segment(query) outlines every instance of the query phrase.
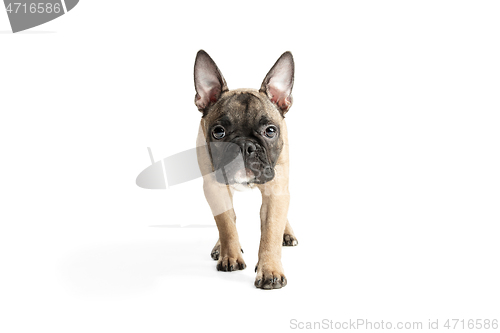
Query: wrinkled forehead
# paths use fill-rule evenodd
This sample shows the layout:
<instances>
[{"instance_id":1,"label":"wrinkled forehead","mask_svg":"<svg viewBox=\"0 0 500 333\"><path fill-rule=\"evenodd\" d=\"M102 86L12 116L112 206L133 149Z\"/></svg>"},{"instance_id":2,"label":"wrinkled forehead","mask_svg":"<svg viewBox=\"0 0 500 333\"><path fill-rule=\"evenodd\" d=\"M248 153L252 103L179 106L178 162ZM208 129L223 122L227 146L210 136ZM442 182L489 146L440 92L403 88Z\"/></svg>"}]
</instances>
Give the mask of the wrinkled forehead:
<instances>
[{"instance_id":1,"label":"wrinkled forehead","mask_svg":"<svg viewBox=\"0 0 500 333\"><path fill-rule=\"evenodd\" d=\"M266 123L272 123L276 125L280 125L282 118L279 112L265 96L256 92L244 92L231 94L231 91L228 95L223 97L219 102L213 113L208 115L210 117L209 122L212 123L219 120L226 122L230 122L240 126L257 126Z\"/></svg>"}]
</instances>

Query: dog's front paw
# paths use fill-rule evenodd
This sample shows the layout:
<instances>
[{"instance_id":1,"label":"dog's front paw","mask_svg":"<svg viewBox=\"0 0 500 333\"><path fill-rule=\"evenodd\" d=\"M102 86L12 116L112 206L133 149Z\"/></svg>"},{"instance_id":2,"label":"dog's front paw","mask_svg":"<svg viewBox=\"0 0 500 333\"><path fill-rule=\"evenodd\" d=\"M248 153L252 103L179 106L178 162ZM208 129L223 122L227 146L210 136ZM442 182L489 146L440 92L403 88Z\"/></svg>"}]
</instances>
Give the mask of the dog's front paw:
<instances>
[{"instance_id":1,"label":"dog's front paw","mask_svg":"<svg viewBox=\"0 0 500 333\"><path fill-rule=\"evenodd\" d=\"M211 255L211 256L213 260L217 260L219 259L220 249L220 243L217 243L212 250Z\"/></svg>"},{"instance_id":2,"label":"dog's front paw","mask_svg":"<svg viewBox=\"0 0 500 333\"><path fill-rule=\"evenodd\" d=\"M269 289L279 289L287 285L287 280L285 276L281 267L277 267L267 266L262 265L256 267L257 274L254 285L258 288L271 290Z\"/></svg>"},{"instance_id":3,"label":"dog's front paw","mask_svg":"<svg viewBox=\"0 0 500 333\"><path fill-rule=\"evenodd\" d=\"M217 260L219 259L220 251L220 244L218 241L217 243L214 247L211 252L211 256L213 260ZM241 249L241 253L244 253L243 249Z\"/></svg>"},{"instance_id":4,"label":"dog's front paw","mask_svg":"<svg viewBox=\"0 0 500 333\"><path fill-rule=\"evenodd\" d=\"M229 256L225 256L220 258L219 259L216 267L218 271L224 271L229 272L238 270L242 270L246 268L246 265L242 257L237 258L227 257Z\"/></svg>"},{"instance_id":5,"label":"dog's front paw","mask_svg":"<svg viewBox=\"0 0 500 333\"><path fill-rule=\"evenodd\" d=\"M283 238L283 242L282 245L285 246L297 246L298 244L298 242L295 236L290 234L284 234Z\"/></svg>"}]
</instances>

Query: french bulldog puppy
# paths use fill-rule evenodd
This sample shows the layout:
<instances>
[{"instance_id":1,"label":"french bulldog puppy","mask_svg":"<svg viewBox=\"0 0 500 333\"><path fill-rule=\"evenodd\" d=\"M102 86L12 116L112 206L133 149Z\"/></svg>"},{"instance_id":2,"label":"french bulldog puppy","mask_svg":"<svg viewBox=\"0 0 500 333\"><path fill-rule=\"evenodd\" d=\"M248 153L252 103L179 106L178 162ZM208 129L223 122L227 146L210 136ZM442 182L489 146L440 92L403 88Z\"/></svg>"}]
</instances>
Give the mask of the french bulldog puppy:
<instances>
[{"instance_id":1,"label":"french bulldog puppy","mask_svg":"<svg viewBox=\"0 0 500 333\"><path fill-rule=\"evenodd\" d=\"M219 239L211 253L212 259L217 260L217 270L229 272L244 269L246 265L243 259L236 226L236 217L232 204L234 190L258 187L262 195L262 204L260 212L261 224L261 236L255 282L256 288L269 289L277 289L286 286L287 282L281 262L281 246L296 246L298 242L288 221L289 195L288 187L289 161L287 130L284 117L292 104L292 90L294 79L294 62L291 52L284 52L266 76L259 90L253 89L241 89L229 90L223 76L215 63L205 51L201 50L197 53L194 69L194 79L196 92L195 103L202 115L197 142L197 154L199 167L204 179L204 193L213 213L219 233Z\"/></svg>"}]
</instances>

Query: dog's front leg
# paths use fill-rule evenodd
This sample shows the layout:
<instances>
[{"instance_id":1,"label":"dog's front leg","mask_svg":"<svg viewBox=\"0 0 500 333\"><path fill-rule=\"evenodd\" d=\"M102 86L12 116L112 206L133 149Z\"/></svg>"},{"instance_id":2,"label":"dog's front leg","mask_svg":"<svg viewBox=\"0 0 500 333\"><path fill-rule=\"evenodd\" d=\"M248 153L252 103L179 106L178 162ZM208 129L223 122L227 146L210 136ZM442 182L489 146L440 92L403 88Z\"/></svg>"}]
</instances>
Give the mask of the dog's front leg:
<instances>
[{"instance_id":1,"label":"dog's front leg","mask_svg":"<svg viewBox=\"0 0 500 333\"><path fill-rule=\"evenodd\" d=\"M218 255L217 270L222 271L232 271L245 269L246 265L242 257L241 248L235 222L236 222L236 216L232 204L232 190L227 186L218 184L213 180L206 178L204 182L204 190L205 196L212 210L219 233L220 252Z\"/></svg>"},{"instance_id":2,"label":"dog's front leg","mask_svg":"<svg viewBox=\"0 0 500 333\"><path fill-rule=\"evenodd\" d=\"M281 261L281 252L283 240L283 235L287 221L287 215L289 204L289 193L281 194L265 193L264 190L262 195L261 220L261 240L259 250L259 260L256 269L257 274L255 284L256 288L269 289L278 289L287 285L287 281L283 269Z\"/></svg>"}]
</instances>

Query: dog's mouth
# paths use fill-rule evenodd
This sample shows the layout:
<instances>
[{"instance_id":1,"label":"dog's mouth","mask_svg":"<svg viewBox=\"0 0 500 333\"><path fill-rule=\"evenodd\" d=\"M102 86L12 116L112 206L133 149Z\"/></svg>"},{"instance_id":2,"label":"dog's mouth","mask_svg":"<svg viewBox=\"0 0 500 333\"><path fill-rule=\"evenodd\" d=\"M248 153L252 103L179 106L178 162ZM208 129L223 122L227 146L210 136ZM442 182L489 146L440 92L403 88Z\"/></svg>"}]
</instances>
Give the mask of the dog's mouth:
<instances>
[{"instance_id":1,"label":"dog's mouth","mask_svg":"<svg viewBox=\"0 0 500 333\"><path fill-rule=\"evenodd\" d=\"M243 166L239 168L231 168L230 165L217 169L215 173L216 177L216 180L220 183L228 185L237 184L249 185L252 184L263 184L273 179L274 177L274 172L271 167L267 166L263 168L256 169L256 165L254 163L254 168L248 167Z\"/></svg>"},{"instance_id":2,"label":"dog's mouth","mask_svg":"<svg viewBox=\"0 0 500 333\"><path fill-rule=\"evenodd\" d=\"M237 184L249 185L254 184L263 184L273 179L274 177L274 170L269 166L264 166L260 163L256 162L250 163L246 163L241 159L237 159L222 167L220 167L215 171L216 179L220 183L228 185Z\"/></svg>"},{"instance_id":3,"label":"dog's mouth","mask_svg":"<svg viewBox=\"0 0 500 333\"><path fill-rule=\"evenodd\" d=\"M255 179L255 175L252 170L251 170L247 168L237 170L233 177L233 178L235 182L241 184L245 184L252 183Z\"/></svg>"}]
</instances>

